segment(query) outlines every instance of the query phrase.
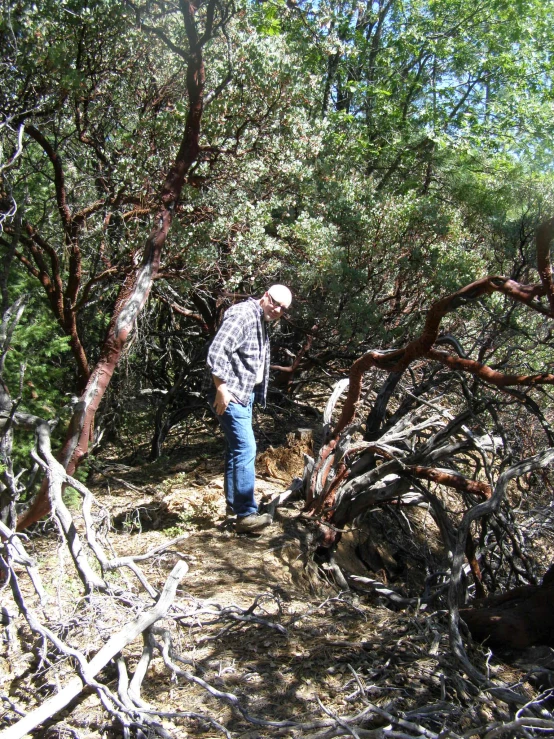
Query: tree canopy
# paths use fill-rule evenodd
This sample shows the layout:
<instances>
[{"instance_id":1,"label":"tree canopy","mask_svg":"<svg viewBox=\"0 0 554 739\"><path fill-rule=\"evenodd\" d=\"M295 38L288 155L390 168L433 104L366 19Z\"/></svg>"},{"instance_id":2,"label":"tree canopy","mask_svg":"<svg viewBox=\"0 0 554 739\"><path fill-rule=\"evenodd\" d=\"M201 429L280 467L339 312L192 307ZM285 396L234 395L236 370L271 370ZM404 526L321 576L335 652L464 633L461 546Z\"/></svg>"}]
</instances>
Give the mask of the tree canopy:
<instances>
[{"instance_id":1,"label":"tree canopy","mask_svg":"<svg viewBox=\"0 0 554 739\"><path fill-rule=\"evenodd\" d=\"M462 559L469 561L478 593L538 580L537 564L527 567L517 547L500 563L490 559L490 542L506 542L512 522L505 498L509 480L524 477L530 487L551 461L553 288L550 254L554 208L553 0L235 0L44 0L4 0L0 29L0 221L2 324L0 335L0 408L3 426L0 517L4 526L26 528L54 507L69 541L73 527L52 489L72 484L80 465L126 428L139 428L151 438L151 457L161 456L168 434L191 414L202 415L201 381L205 348L230 303L261 292L273 281L291 285L295 306L273 336L274 388L283 400L320 414L313 392L349 378L348 395L333 423L332 410L344 386L337 388L326 412L323 444L305 470L306 514L320 525L319 547L329 555L343 529L373 506L412 495L432 508L452 560L450 602L453 646L469 671L457 628ZM85 590L107 590L107 583L71 551ZM459 491L461 508L450 517L433 485ZM38 432L35 465L25 462ZM48 471L41 484L37 457ZM97 551L100 570L109 565Z\"/></svg>"}]
</instances>

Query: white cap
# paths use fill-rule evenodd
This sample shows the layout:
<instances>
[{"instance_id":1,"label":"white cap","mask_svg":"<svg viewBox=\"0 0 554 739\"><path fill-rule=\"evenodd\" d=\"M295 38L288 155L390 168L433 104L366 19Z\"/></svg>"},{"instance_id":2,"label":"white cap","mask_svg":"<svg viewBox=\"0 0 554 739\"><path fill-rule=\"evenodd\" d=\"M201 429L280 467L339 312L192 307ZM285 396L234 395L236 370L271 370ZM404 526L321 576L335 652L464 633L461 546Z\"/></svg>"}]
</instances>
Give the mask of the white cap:
<instances>
[{"instance_id":1,"label":"white cap","mask_svg":"<svg viewBox=\"0 0 554 739\"><path fill-rule=\"evenodd\" d=\"M291 292L288 287L280 284L275 284L270 287L267 291L275 301L286 308L288 308L292 301L292 296Z\"/></svg>"}]
</instances>

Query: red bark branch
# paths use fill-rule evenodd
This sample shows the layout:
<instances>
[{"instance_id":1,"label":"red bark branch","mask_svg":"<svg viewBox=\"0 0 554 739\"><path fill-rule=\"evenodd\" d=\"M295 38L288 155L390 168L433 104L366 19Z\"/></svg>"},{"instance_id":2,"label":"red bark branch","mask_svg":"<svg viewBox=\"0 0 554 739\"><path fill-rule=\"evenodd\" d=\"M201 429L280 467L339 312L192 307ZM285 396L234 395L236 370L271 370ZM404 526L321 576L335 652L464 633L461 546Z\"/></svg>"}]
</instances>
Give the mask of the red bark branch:
<instances>
[{"instance_id":1,"label":"red bark branch","mask_svg":"<svg viewBox=\"0 0 554 739\"><path fill-rule=\"evenodd\" d=\"M20 238L30 252L39 271L39 278L45 290L54 314L60 323L63 324L63 286L61 278L59 260L55 250L46 240L42 238L30 224L25 225L29 238L22 234ZM50 261L50 271L48 268L44 256L45 252L48 256Z\"/></svg>"},{"instance_id":2,"label":"red bark branch","mask_svg":"<svg viewBox=\"0 0 554 739\"><path fill-rule=\"evenodd\" d=\"M25 132L39 144L47 155L51 162L54 169L55 189L58 209L65 231L68 236L72 235L72 216L69 208L67 204L67 195L65 189L65 181L62 164L62 160L58 152L57 153L46 137L37 129L32 125L25 125Z\"/></svg>"},{"instance_id":3,"label":"red bark branch","mask_svg":"<svg viewBox=\"0 0 554 739\"><path fill-rule=\"evenodd\" d=\"M536 232L537 258L537 268L550 305L550 310L554 315L554 289L550 256L550 245L554 236L554 218L540 225Z\"/></svg>"},{"instance_id":4,"label":"red bark branch","mask_svg":"<svg viewBox=\"0 0 554 739\"><path fill-rule=\"evenodd\" d=\"M462 358L437 349L432 349L426 353L426 357L438 361L447 366L454 371L456 370L466 372L472 374L489 383L499 388L503 388L516 385L529 386L547 384L554 384L554 374L544 373L529 375L504 374L493 369L474 360Z\"/></svg>"},{"instance_id":5,"label":"red bark branch","mask_svg":"<svg viewBox=\"0 0 554 739\"><path fill-rule=\"evenodd\" d=\"M430 356L432 347L439 335L439 331L442 320L446 314L455 310L462 305L494 292L500 292L517 301L522 302L538 312L554 317L554 311L546 309L535 299L548 293L544 283L539 285L522 285L508 278L497 276L490 276L476 281L437 301L430 307L421 335L401 349L385 353L371 350L353 363L350 372L350 382L348 394L334 432L336 436L352 422L361 391L363 377L366 371L374 367L391 372L403 372L414 360ZM457 368L477 374L480 366L483 378L500 387L512 384L529 384L550 383L549 375L525 376L505 376L471 360L464 360L468 365L457 364ZM433 350L438 360L449 365L451 355Z\"/></svg>"},{"instance_id":6,"label":"red bark branch","mask_svg":"<svg viewBox=\"0 0 554 739\"><path fill-rule=\"evenodd\" d=\"M64 232L66 245L69 252L69 270L66 288L63 298L58 258L53 249L44 243L40 243L40 238L33 229L29 230L32 240L50 255L52 270L50 278L54 291L49 293L49 299L55 310L58 319L70 339L70 345L77 362L79 378L79 389L83 390L90 374L87 358L78 333L74 308L81 282L82 257L78 242L78 235L84 221L82 218L75 220L68 206L64 175L61 157L43 133L32 125L26 125L25 132L39 144L47 155L54 169L54 183L58 211ZM35 262L39 258L33 243L32 249ZM37 262L43 276L44 271Z\"/></svg>"},{"instance_id":7,"label":"red bark branch","mask_svg":"<svg viewBox=\"0 0 554 739\"><path fill-rule=\"evenodd\" d=\"M78 375L78 388L81 392L85 387L90 374L88 360L77 329L74 292L78 290L81 270L80 261L80 251L77 247L70 251L70 281L72 293L68 296L68 289L64 295L58 255L53 247L35 231L31 225L27 224L28 237L22 236L21 239L31 253L38 268L38 277L45 290L54 315L64 332L68 336L71 350L77 365ZM50 262L50 272L44 258L44 254L48 255ZM29 267L29 263L21 259L22 263Z\"/></svg>"},{"instance_id":8,"label":"red bark branch","mask_svg":"<svg viewBox=\"0 0 554 739\"><path fill-rule=\"evenodd\" d=\"M470 480L461 475L447 472L433 468L418 466L408 466L407 468L414 477L430 481L453 488L457 490L480 496L485 499L490 499L492 492L489 484L482 482Z\"/></svg>"},{"instance_id":9,"label":"red bark branch","mask_svg":"<svg viewBox=\"0 0 554 739\"><path fill-rule=\"evenodd\" d=\"M205 75L202 47L198 41L194 14L199 6L192 0L181 0L180 4L190 47L190 55L187 70L187 83L189 106L184 132L178 154L161 188L160 205L154 221L155 225L147 240L141 265L127 276L121 288L100 357L91 375L72 419L59 460L71 475L87 453L96 411L110 381L128 337L135 324L138 315L147 299L160 264L161 251L167 237L175 207L182 190L187 173L198 155ZM44 483L29 509L18 520L18 530L24 529L48 513L50 508L46 487ZM216 0L209 0L209 5L215 5Z\"/></svg>"}]
</instances>

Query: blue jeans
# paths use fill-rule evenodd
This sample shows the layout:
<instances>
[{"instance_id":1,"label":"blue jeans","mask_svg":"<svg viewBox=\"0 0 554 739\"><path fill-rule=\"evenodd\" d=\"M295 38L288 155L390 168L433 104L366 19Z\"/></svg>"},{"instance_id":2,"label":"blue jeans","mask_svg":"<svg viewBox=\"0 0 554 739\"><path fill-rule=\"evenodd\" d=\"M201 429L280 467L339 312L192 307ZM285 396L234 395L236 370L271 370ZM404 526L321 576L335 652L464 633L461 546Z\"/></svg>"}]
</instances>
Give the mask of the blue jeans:
<instances>
[{"instance_id":1,"label":"blue jeans","mask_svg":"<svg viewBox=\"0 0 554 739\"><path fill-rule=\"evenodd\" d=\"M257 513L258 508L254 497L256 444L252 426L252 409L254 398L253 392L248 404L244 406L237 402L230 402L223 415L216 415L224 435L225 445L224 488L227 503L231 506L238 517L242 517ZM213 394L209 399L213 411Z\"/></svg>"}]
</instances>

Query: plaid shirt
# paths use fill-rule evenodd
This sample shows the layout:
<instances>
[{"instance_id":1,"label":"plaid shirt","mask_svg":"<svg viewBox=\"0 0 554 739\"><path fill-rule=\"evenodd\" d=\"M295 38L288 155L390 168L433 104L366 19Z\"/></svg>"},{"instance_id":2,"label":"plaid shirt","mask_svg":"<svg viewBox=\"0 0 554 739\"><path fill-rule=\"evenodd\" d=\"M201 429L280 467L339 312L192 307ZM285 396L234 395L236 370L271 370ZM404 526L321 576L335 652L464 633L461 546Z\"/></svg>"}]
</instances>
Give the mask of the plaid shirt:
<instances>
[{"instance_id":1,"label":"plaid shirt","mask_svg":"<svg viewBox=\"0 0 554 739\"><path fill-rule=\"evenodd\" d=\"M255 401L265 406L269 374L270 355L268 334L263 324L263 311L256 299L250 298L245 301L231 307L226 311L221 325L209 348L207 359L209 374L204 385L206 390L215 390L211 374L224 381L236 400L243 405L247 405L253 391L255 395ZM262 361L264 361L263 381L256 385L256 377Z\"/></svg>"}]
</instances>

